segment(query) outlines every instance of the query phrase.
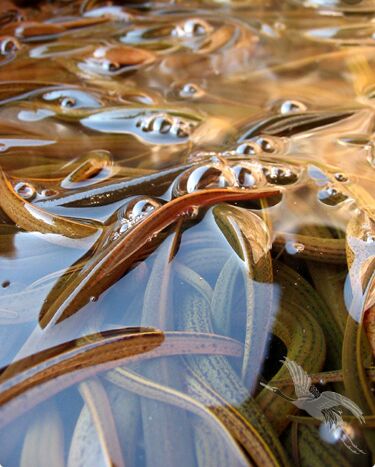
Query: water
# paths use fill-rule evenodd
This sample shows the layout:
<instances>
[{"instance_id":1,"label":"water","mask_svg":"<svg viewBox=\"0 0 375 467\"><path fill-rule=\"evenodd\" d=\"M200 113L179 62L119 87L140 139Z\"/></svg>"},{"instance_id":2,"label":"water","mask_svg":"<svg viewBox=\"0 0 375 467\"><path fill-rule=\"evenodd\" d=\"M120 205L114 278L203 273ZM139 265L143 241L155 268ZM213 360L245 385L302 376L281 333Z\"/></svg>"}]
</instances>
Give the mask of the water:
<instances>
[{"instance_id":1,"label":"water","mask_svg":"<svg viewBox=\"0 0 375 467\"><path fill-rule=\"evenodd\" d=\"M290 465L371 466L375 463L374 335L375 300L374 101L375 78L374 5L373 0L210 1L109 2L102 0L34 2L8 0L0 5L0 349L0 464L6 466L203 466ZM305 377L310 404L301 401L301 390L291 376ZM335 411L322 412L317 405L333 398Z\"/></svg>"}]
</instances>

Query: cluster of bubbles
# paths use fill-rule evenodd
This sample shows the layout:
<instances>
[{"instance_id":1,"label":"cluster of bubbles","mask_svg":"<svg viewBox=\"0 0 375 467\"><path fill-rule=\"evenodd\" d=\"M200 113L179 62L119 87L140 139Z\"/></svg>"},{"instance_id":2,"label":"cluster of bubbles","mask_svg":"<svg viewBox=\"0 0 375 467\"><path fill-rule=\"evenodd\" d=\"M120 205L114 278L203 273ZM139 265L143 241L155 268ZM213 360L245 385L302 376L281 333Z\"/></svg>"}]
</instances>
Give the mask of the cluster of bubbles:
<instances>
[{"instance_id":1,"label":"cluster of bubbles","mask_svg":"<svg viewBox=\"0 0 375 467\"><path fill-rule=\"evenodd\" d=\"M113 224L113 229L110 240L114 241L121 237L121 236L143 220L162 205L160 201L151 197L145 196L136 196L129 201L126 206L121 208L117 213L115 222Z\"/></svg>"},{"instance_id":2,"label":"cluster of bubbles","mask_svg":"<svg viewBox=\"0 0 375 467\"><path fill-rule=\"evenodd\" d=\"M187 170L180 175L175 182L173 191L176 196L202 189L231 187L235 188L252 189L261 187L268 184L275 185L289 185L297 182L299 178L299 172L294 168L285 164L271 164L265 163L258 159L247 159L239 158L237 151L228 151L222 153L200 151L191 155L190 159L200 163Z\"/></svg>"},{"instance_id":3,"label":"cluster of bubbles","mask_svg":"<svg viewBox=\"0 0 375 467\"><path fill-rule=\"evenodd\" d=\"M263 135L259 135L243 141L238 145L235 151L239 155L245 155L254 156L262 154L279 154L285 150L286 139L274 136Z\"/></svg>"},{"instance_id":4,"label":"cluster of bubbles","mask_svg":"<svg viewBox=\"0 0 375 467\"><path fill-rule=\"evenodd\" d=\"M165 113L157 113L159 114L148 115L138 119L136 123L137 128L146 133L152 133L162 135L172 135L178 138L185 138L189 137L195 126L192 122L184 120L181 117Z\"/></svg>"},{"instance_id":5,"label":"cluster of bubbles","mask_svg":"<svg viewBox=\"0 0 375 467\"><path fill-rule=\"evenodd\" d=\"M20 181L14 185L14 190L17 195L26 201L30 202L41 199L49 198L56 195L58 192L54 188L48 188L42 189L39 193L36 188L32 183Z\"/></svg>"},{"instance_id":6,"label":"cluster of bubbles","mask_svg":"<svg viewBox=\"0 0 375 467\"><path fill-rule=\"evenodd\" d=\"M192 38L205 36L209 34L213 31L213 28L208 22L201 18L192 18L185 21L178 23L173 30L172 33L173 36L184 39L188 38L188 39Z\"/></svg>"}]
</instances>

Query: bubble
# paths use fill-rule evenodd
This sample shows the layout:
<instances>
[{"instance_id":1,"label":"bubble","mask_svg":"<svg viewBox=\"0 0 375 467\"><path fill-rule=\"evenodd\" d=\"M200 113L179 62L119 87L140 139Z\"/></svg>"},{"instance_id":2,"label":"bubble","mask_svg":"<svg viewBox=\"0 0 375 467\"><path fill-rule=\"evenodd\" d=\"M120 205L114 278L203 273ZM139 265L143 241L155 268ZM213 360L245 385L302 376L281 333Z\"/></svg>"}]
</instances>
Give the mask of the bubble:
<instances>
[{"instance_id":1,"label":"bubble","mask_svg":"<svg viewBox=\"0 0 375 467\"><path fill-rule=\"evenodd\" d=\"M318 192L318 199L323 203L330 206L335 206L345 201L348 197L343 193L336 189L335 187L330 186Z\"/></svg>"},{"instance_id":2,"label":"bubble","mask_svg":"<svg viewBox=\"0 0 375 467\"><path fill-rule=\"evenodd\" d=\"M9 280L5 280L1 283L1 287L4 288L6 288L10 286L10 282Z\"/></svg>"},{"instance_id":3,"label":"bubble","mask_svg":"<svg viewBox=\"0 0 375 467\"><path fill-rule=\"evenodd\" d=\"M103 69L105 71L112 73L114 73L120 70L121 69L121 65L118 63L112 62L108 60L103 60L100 62Z\"/></svg>"},{"instance_id":4,"label":"bubble","mask_svg":"<svg viewBox=\"0 0 375 467\"><path fill-rule=\"evenodd\" d=\"M74 108L76 105L76 100L72 97L64 97L59 100L60 107L65 108Z\"/></svg>"},{"instance_id":5,"label":"bubble","mask_svg":"<svg viewBox=\"0 0 375 467\"><path fill-rule=\"evenodd\" d=\"M58 90L50 91L44 94L43 95L43 100L50 102L56 102L62 109L81 108L99 108L101 105L101 103L95 96L81 90L75 89L60 89Z\"/></svg>"},{"instance_id":6,"label":"bubble","mask_svg":"<svg viewBox=\"0 0 375 467\"><path fill-rule=\"evenodd\" d=\"M206 21L202 19L198 18L192 18L178 24L176 26L172 33L175 36L181 38L190 38L208 35L213 29L211 25Z\"/></svg>"},{"instance_id":7,"label":"bubble","mask_svg":"<svg viewBox=\"0 0 375 467\"><path fill-rule=\"evenodd\" d=\"M375 243L375 234L370 231L367 231L363 233L362 238L363 241L368 244L371 245Z\"/></svg>"},{"instance_id":8,"label":"bubble","mask_svg":"<svg viewBox=\"0 0 375 467\"><path fill-rule=\"evenodd\" d=\"M197 84L191 83L186 83L180 88L179 92L179 96L182 98L194 98L194 99L202 97L205 93L203 89L199 86Z\"/></svg>"},{"instance_id":9,"label":"bubble","mask_svg":"<svg viewBox=\"0 0 375 467\"><path fill-rule=\"evenodd\" d=\"M44 198L48 198L54 196L58 194L58 191L53 189L48 188L41 191L40 195Z\"/></svg>"},{"instance_id":10,"label":"bubble","mask_svg":"<svg viewBox=\"0 0 375 467\"><path fill-rule=\"evenodd\" d=\"M93 296L90 297L90 302L97 302L98 298L99 297Z\"/></svg>"},{"instance_id":11,"label":"bubble","mask_svg":"<svg viewBox=\"0 0 375 467\"><path fill-rule=\"evenodd\" d=\"M213 165L202 165L196 168L191 169L183 173L177 180L177 185L174 191L174 195L180 195L186 193L192 193L200 189L219 188L224 188L230 186L234 186L236 182L234 175L229 169L212 164Z\"/></svg>"},{"instance_id":12,"label":"bubble","mask_svg":"<svg viewBox=\"0 0 375 467\"><path fill-rule=\"evenodd\" d=\"M232 167L232 169L235 175L237 183L237 186L242 187L255 187L256 183L256 180L251 170L245 167L243 167L239 165Z\"/></svg>"},{"instance_id":13,"label":"bubble","mask_svg":"<svg viewBox=\"0 0 375 467\"><path fill-rule=\"evenodd\" d=\"M126 232L131 228L149 215L161 206L162 204L159 200L146 196L137 196L132 199L125 207L120 209L117 215L117 219L115 223L115 228L114 232L112 236L112 240L116 240L120 235Z\"/></svg>"},{"instance_id":14,"label":"bubble","mask_svg":"<svg viewBox=\"0 0 375 467\"><path fill-rule=\"evenodd\" d=\"M288 254L294 255L300 253L304 251L305 247L302 243L290 241L289 241L285 243L285 248Z\"/></svg>"},{"instance_id":15,"label":"bubble","mask_svg":"<svg viewBox=\"0 0 375 467\"><path fill-rule=\"evenodd\" d=\"M303 112L307 110L307 108L305 104L299 101L295 100L286 100L281 103L280 108L280 113L283 114L288 114L298 112Z\"/></svg>"},{"instance_id":16,"label":"bubble","mask_svg":"<svg viewBox=\"0 0 375 467\"><path fill-rule=\"evenodd\" d=\"M256 141L258 145L262 151L267 153L271 153L275 152L277 148L276 148L274 140L271 138L263 136L259 137L258 137Z\"/></svg>"},{"instance_id":17,"label":"bubble","mask_svg":"<svg viewBox=\"0 0 375 467\"><path fill-rule=\"evenodd\" d=\"M4 55L2 56L8 55L15 52L19 50L21 46L17 39L13 37L3 37L0 41L0 55Z\"/></svg>"},{"instance_id":18,"label":"bubble","mask_svg":"<svg viewBox=\"0 0 375 467\"><path fill-rule=\"evenodd\" d=\"M173 124L173 118L166 114L160 114L155 116L151 116L144 119L140 119L136 124L142 131L147 132L153 132L161 134L165 134L169 133L172 128Z\"/></svg>"},{"instance_id":19,"label":"bubble","mask_svg":"<svg viewBox=\"0 0 375 467\"><path fill-rule=\"evenodd\" d=\"M254 188L265 184L266 182L264 174L261 165L252 165L246 162L242 162L231 167L231 169L235 177L236 181L236 185L242 188Z\"/></svg>"},{"instance_id":20,"label":"bubble","mask_svg":"<svg viewBox=\"0 0 375 467\"><path fill-rule=\"evenodd\" d=\"M144 216L149 214L161 206L160 202L150 197L145 197L141 199L137 198L128 205L127 209L128 217L131 219L133 219L140 216Z\"/></svg>"},{"instance_id":21,"label":"bubble","mask_svg":"<svg viewBox=\"0 0 375 467\"><path fill-rule=\"evenodd\" d=\"M243 142L236 148L235 152L240 155L248 155L252 156L260 153L260 147L257 143L253 142Z\"/></svg>"},{"instance_id":22,"label":"bubble","mask_svg":"<svg viewBox=\"0 0 375 467\"><path fill-rule=\"evenodd\" d=\"M188 157L188 161L191 162L203 161L207 162L218 163L220 162L220 153L219 153L215 151L204 151L198 150L200 151L195 151L189 154Z\"/></svg>"},{"instance_id":23,"label":"bubble","mask_svg":"<svg viewBox=\"0 0 375 467\"><path fill-rule=\"evenodd\" d=\"M265 175L268 182L277 185L286 185L294 183L298 180L298 175L291 168L285 167L281 167L273 166L271 167L267 167L263 169Z\"/></svg>"},{"instance_id":24,"label":"bubble","mask_svg":"<svg viewBox=\"0 0 375 467\"><path fill-rule=\"evenodd\" d=\"M180 118L176 116L172 116L165 113L154 115L141 118L136 122L136 126L142 131L148 133L152 133L156 134L163 135L171 134L179 138L184 138L189 137L194 127L194 126L191 122L187 122Z\"/></svg>"},{"instance_id":25,"label":"bubble","mask_svg":"<svg viewBox=\"0 0 375 467\"><path fill-rule=\"evenodd\" d=\"M25 182L20 182L16 184L14 188L17 194L21 197L26 200L32 200L36 195L36 191L34 187L30 184Z\"/></svg>"},{"instance_id":26,"label":"bubble","mask_svg":"<svg viewBox=\"0 0 375 467\"><path fill-rule=\"evenodd\" d=\"M340 182L346 182L348 181L348 177L342 173L336 173L334 176L337 181Z\"/></svg>"}]
</instances>

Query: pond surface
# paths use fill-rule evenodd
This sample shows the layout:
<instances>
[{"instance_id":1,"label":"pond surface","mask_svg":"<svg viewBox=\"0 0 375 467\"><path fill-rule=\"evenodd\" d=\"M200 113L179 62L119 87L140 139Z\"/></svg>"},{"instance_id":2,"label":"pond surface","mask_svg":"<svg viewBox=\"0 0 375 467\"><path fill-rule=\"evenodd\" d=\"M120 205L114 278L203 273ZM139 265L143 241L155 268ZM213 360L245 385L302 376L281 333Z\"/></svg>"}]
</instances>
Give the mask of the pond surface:
<instances>
[{"instance_id":1,"label":"pond surface","mask_svg":"<svg viewBox=\"0 0 375 467\"><path fill-rule=\"evenodd\" d=\"M0 7L0 464L5 467L104 466L170 467L285 466L372 466L375 461L375 175L375 4L373 0L245 0L130 2L96 0L36 2L4 0Z\"/></svg>"}]
</instances>

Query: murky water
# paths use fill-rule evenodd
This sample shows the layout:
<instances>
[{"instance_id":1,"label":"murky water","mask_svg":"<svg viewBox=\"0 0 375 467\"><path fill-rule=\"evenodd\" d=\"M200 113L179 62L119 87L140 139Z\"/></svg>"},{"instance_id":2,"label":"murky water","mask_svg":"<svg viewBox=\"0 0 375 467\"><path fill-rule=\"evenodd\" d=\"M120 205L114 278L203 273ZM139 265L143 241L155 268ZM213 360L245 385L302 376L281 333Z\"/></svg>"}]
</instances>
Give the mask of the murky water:
<instances>
[{"instance_id":1,"label":"murky water","mask_svg":"<svg viewBox=\"0 0 375 467\"><path fill-rule=\"evenodd\" d=\"M375 110L375 4L373 0L207 1L114 2L101 0L37 2L2 0L0 7L0 368L0 464L4 466L172 466L371 466L375 463L374 399L375 309Z\"/></svg>"}]
</instances>

